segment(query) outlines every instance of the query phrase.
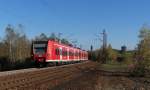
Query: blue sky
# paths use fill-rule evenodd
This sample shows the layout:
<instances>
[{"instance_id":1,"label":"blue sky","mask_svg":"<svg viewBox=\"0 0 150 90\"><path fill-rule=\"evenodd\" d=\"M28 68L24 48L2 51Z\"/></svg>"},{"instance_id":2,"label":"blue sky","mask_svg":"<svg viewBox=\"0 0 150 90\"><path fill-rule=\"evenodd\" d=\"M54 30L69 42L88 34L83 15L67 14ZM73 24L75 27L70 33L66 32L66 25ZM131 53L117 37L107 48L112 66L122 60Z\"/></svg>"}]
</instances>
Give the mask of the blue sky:
<instances>
[{"instance_id":1,"label":"blue sky","mask_svg":"<svg viewBox=\"0 0 150 90\"><path fill-rule=\"evenodd\" d=\"M111 43L113 47L119 49L122 45L126 45L129 49L134 49L134 48L138 42L138 35L139 31L143 24L149 24L150 22L150 0L0 0L0 31L1 29L0 35L1 39L4 35L4 31L7 24L11 24L15 26L18 24L23 24L24 26L24 31L30 39L41 33L45 33L48 35L53 32L58 33L63 33L62 37L68 37L69 40L77 40L79 44L82 44L83 49L89 49L90 45L92 44L95 48L99 48L99 44L103 43L97 40L96 41L97 37L95 34L101 33L103 29L107 29L106 30L108 34L108 43Z\"/></svg>"}]
</instances>

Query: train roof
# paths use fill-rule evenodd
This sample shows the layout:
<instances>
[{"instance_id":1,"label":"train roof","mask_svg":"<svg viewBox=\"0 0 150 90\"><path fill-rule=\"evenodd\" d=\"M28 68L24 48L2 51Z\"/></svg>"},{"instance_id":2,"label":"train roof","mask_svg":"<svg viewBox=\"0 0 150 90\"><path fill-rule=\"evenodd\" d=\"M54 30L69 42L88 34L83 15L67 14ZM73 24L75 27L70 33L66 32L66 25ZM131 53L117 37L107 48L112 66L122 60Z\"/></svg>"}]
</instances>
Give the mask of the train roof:
<instances>
[{"instance_id":1,"label":"train roof","mask_svg":"<svg viewBox=\"0 0 150 90\"><path fill-rule=\"evenodd\" d=\"M48 41L44 41L43 39L43 41L37 40L36 41L32 41L32 43L48 43Z\"/></svg>"},{"instance_id":2,"label":"train roof","mask_svg":"<svg viewBox=\"0 0 150 90\"><path fill-rule=\"evenodd\" d=\"M48 43L48 41L52 42L65 46L76 49L81 50L87 52L87 51L82 49L78 47L73 47L73 46L61 43L57 42L59 41L49 40L36 40L32 42L35 43Z\"/></svg>"}]
</instances>

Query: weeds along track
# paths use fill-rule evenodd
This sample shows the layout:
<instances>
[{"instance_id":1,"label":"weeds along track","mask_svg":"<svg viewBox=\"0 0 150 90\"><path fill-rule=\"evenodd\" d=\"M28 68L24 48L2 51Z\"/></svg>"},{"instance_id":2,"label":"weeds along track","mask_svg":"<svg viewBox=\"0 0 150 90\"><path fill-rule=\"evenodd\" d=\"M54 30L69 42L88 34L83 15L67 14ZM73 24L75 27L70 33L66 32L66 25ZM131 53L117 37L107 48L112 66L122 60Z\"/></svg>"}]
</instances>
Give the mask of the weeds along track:
<instances>
[{"instance_id":1,"label":"weeds along track","mask_svg":"<svg viewBox=\"0 0 150 90\"><path fill-rule=\"evenodd\" d=\"M55 86L79 76L81 73L89 70L95 68L96 64L95 62L87 61L86 62L75 64L73 64L61 66L52 67L44 68L37 69L37 68L26 69L11 71L4 72L0 72L0 90L44 90L49 89L55 87Z\"/></svg>"}]
</instances>

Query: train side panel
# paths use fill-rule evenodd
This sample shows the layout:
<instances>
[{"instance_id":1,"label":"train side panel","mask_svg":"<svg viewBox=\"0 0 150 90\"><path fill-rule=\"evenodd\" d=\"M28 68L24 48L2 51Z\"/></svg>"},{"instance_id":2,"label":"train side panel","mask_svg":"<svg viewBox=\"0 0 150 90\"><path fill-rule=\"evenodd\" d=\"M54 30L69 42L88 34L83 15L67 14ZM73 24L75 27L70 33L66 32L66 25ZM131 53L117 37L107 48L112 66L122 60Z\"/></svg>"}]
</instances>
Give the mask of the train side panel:
<instances>
[{"instance_id":1,"label":"train side panel","mask_svg":"<svg viewBox=\"0 0 150 90\"><path fill-rule=\"evenodd\" d=\"M48 40L47 46L42 47L44 46L42 45L46 45L46 42L43 42L39 41L39 43L36 43L32 46L34 46L33 53L32 52L34 60L41 62L45 61L46 62L66 62L70 61L68 62L79 61L83 61L88 60L88 52L80 49L78 48L76 48L62 44L59 43L54 41ZM46 52L42 54L41 52L40 54L41 50L42 50ZM44 48L48 48L45 50L44 49ZM38 53L35 52L38 51Z\"/></svg>"},{"instance_id":2,"label":"train side panel","mask_svg":"<svg viewBox=\"0 0 150 90\"><path fill-rule=\"evenodd\" d=\"M47 47L46 58L46 62L53 59L53 54L54 56L53 51L53 42L49 41L48 42Z\"/></svg>"}]
</instances>

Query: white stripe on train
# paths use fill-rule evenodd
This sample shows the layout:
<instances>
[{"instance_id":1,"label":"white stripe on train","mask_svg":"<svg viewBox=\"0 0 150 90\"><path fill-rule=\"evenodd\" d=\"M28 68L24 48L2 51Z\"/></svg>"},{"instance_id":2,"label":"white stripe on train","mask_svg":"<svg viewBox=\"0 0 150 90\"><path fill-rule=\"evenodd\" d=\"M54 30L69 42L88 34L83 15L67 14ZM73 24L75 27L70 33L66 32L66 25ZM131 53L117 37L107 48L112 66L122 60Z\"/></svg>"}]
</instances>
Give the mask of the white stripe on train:
<instances>
[{"instance_id":1,"label":"white stripe on train","mask_svg":"<svg viewBox=\"0 0 150 90\"><path fill-rule=\"evenodd\" d=\"M46 62L56 62L60 61L61 62L66 62L75 61L79 61L88 60L86 59L81 59L79 60L46 60Z\"/></svg>"}]
</instances>

